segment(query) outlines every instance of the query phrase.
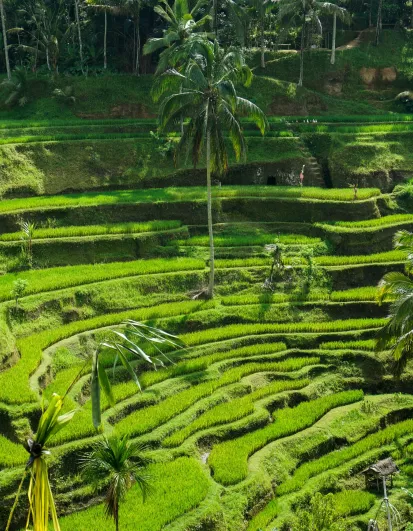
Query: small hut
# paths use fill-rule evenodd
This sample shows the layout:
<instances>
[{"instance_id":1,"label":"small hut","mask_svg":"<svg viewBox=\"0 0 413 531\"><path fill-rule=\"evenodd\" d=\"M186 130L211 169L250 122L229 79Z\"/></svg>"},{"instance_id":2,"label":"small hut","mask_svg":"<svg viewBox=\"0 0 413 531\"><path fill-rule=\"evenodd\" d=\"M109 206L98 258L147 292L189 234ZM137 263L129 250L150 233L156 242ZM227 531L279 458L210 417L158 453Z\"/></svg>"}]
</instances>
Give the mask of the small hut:
<instances>
[{"instance_id":1,"label":"small hut","mask_svg":"<svg viewBox=\"0 0 413 531\"><path fill-rule=\"evenodd\" d=\"M391 458L386 458L372 465L365 469L361 473L365 475L366 489L371 488L373 485L380 492L380 486L383 480L385 480L390 476L391 486L392 488L393 484L393 476L400 472L397 466Z\"/></svg>"}]
</instances>

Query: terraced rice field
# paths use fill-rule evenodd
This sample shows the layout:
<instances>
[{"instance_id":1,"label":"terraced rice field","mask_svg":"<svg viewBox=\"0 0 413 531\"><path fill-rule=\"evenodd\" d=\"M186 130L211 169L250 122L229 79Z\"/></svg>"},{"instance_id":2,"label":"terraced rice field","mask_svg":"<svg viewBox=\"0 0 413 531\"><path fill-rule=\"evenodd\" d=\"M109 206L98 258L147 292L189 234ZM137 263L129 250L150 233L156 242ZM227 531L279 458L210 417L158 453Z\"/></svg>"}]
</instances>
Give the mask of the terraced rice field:
<instances>
[{"instance_id":1,"label":"terraced rice field","mask_svg":"<svg viewBox=\"0 0 413 531\"><path fill-rule=\"evenodd\" d=\"M77 456L99 438L92 425L88 367L82 369L85 356L130 318L152 324L179 336L188 347L172 354L171 362L155 371L136 363L135 368L143 389L140 393L123 368L112 371L113 358L104 358L105 371L113 381L116 406L103 401L103 423L106 433L126 434L147 444L153 461L148 470L153 488L145 501L133 487L121 508L121 528L127 530L272 530L289 521L299 501L319 491L332 492L341 516L355 529L363 528L379 506L379 494L366 491L360 471L380 458L392 455L402 464L407 455L396 452L413 441L411 374L396 382L388 371L388 353L374 353L374 335L386 321L386 308L376 304L376 283L385 271L403 268L404 253L392 250L393 232L413 221L413 214L381 216L379 190L360 190L359 199L353 202L351 190L243 186L215 189L217 291L212 301L192 300L190 295L207 282L208 244L203 219L205 192L199 188L122 191L10 199L0 202L0 262L5 271L0 278L0 487L0 528L4 527L27 456L21 442L39 417L42 402L56 392L63 393L81 369L81 378L68 394L66 408L79 408L73 422L52 439L51 469L65 478L56 487L62 530L107 529L100 498L79 479ZM36 221L33 239L33 270L14 271L22 241L15 214ZM261 288L272 263L265 245L281 244L286 269L271 292ZM17 303L12 292L17 280L27 282ZM288 220L262 204L288 207ZM107 222L91 221L96 212L108 212ZM15 521L15 530L24 525L22 518Z\"/></svg>"}]
</instances>

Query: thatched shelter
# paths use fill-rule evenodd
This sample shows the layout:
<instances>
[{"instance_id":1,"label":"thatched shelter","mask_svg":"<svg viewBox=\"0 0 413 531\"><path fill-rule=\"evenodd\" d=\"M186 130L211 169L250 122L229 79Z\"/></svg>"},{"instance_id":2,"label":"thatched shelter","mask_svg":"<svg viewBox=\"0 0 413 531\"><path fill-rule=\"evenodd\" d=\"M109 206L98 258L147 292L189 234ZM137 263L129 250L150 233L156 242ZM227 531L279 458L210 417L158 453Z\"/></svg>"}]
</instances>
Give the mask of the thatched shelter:
<instances>
[{"instance_id":1,"label":"thatched shelter","mask_svg":"<svg viewBox=\"0 0 413 531\"><path fill-rule=\"evenodd\" d=\"M370 488L374 484L378 491L382 482L379 480L381 479L390 477L391 482L391 486L393 486L393 476L400 472L397 466L391 458L386 458L370 466L362 471L361 473L364 474L366 483L366 488Z\"/></svg>"}]
</instances>

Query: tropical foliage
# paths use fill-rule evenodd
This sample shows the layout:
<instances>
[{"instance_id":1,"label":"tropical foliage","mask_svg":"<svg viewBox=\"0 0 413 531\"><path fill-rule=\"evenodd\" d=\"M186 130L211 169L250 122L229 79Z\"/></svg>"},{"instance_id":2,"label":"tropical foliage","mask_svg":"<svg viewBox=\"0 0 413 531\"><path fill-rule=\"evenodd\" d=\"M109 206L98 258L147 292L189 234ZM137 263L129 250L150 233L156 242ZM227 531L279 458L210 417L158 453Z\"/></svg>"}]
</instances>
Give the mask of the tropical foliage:
<instances>
[{"instance_id":1,"label":"tropical foliage","mask_svg":"<svg viewBox=\"0 0 413 531\"><path fill-rule=\"evenodd\" d=\"M227 131L237 160L246 157L246 145L239 120L240 115L247 117L256 123L263 135L266 131L268 124L263 112L253 103L237 95L236 83L242 82L245 86L251 82L252 74L245 61L241 52L234 50L227 52L222 51L217 42L211 43L203 39L194 38L184 47L188 58L185 68L181 72L171 69L164 74L154 92L155 97L159 98L181 84L182 90L166 97L160 111L160 127L164 130L182 116L190 119L178 146L177 156L190 155L195 168L203 156L207 170L207 201L208 227L210 246L210 272L207 293L208 299L213 296L215 274L212 208L212 174L220 175L228 169L228 159L227 148L224 132Z\"/></svg>"}]
</instances>

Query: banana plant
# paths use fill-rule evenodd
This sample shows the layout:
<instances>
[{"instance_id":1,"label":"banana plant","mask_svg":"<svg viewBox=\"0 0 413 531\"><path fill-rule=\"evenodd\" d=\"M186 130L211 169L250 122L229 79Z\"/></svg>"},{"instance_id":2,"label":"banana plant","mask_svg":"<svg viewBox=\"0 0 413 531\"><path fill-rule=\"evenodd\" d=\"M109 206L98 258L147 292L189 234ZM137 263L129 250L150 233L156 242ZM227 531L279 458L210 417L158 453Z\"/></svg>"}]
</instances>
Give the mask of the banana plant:
<instances>
[{"instance_id":1,"label":"banana plant","mask_svg":"<svg viewBox=\"0 0 413 531\"><path fill-rule=\"evenodd\" d=\"M49 531L49 518L51 516L53 531L60 531L55 502L49 479L48 468L46 457L50 453L47 449L47 444L53 436L72 420L75 410L60 415L64 404L64 397L54 394L47 408L43 413L40 419L36 435L27 441L27 449L29 457L17 494L16 498L7 523L6 531L9 531L24 480L29 473L30 479L28 492L29 510L25 529L28 529L31 521L33 525L33 531Z\"/></svg>"}]
</instances>

